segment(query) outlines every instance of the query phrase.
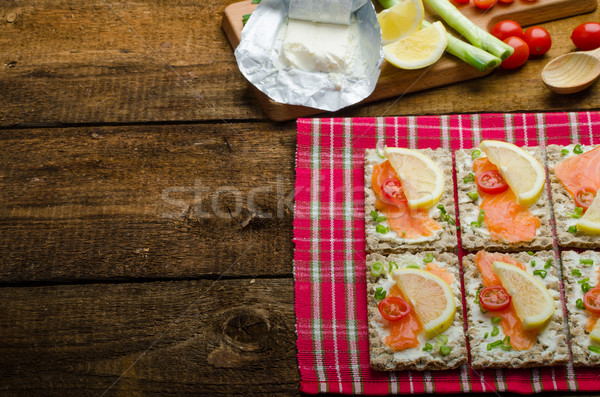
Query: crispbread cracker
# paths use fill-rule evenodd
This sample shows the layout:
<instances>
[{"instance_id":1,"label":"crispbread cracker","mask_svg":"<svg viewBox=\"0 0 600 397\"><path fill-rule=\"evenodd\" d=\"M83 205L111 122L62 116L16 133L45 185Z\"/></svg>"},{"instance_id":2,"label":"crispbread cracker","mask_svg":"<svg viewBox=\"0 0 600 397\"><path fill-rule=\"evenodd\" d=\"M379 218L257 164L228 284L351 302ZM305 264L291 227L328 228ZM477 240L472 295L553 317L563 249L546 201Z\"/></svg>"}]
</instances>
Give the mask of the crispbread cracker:
<instances>
[{"instance_id":1,"label":"crispbread cracker","mask_svg":"<svg viewBox=\"0 0 600 397\"><path fill-rule=\"evenodd\" d=\"M462 149L455 152L459 212L462 246L465 250L474 251L483 249L506 252L528 250L539 250L552 248L553 242L549 201L545 189L538 201L529 207L531 212L540 219L541 225L538 229L536 237L531 242L524 242L510 243L491 239L486 227L478 228L472 228L471 222L476 221L480 211L479 206L481 198L474 202L468 196L468 192L477 191L477 185L475 179L471 182L463 182L469 173L473 173L473 161L471 154L474 149ZM542 164L544 161L539 147L523 147Z\"/></svg>"},{"instance_id":2,"label":"crispbread cracker","mask_svg":"<svg viewBox=\"0 0 600 397\"><path fill-rule=\"evenodd\" d=\"M396 353L384 343L385 325L387 321L380 315L374 293L377 287L389 288L396 283L387 277L389 273L389 262L395 262L400 268L410 264L415 264L425 268L423 260L427 256L427 252L422 252L418 254L394 254L386 256L377 253L368 255L366 261L370 354L370 362L373 369L383 371L408 370L441 370L459 367L467 362L467 355L466 342L464 334L463 311L461 301L460 277L457 258L454 254L430 252L434 255L434 263L449 270L454 277L451 287L455 297L456 313L453 323L443 334L449 336L447 345L452 347L451 352L445 356L438 351L428 352L421 350L426 342L435 345L436 339L426 340L423 332L419 337L421 346L404 350ZM370 267L377 262L384 264L384 272L378 276L372 276Z\"/></svg>"},{"instance_id":3,"label":"crispbread cracker","mask_svg":"<svg viewBox=\"0 0 600 397\"><path fill-rule=\"evenodd\" d=\"M430 211L431 217L442 225L442 230L437 235L420 242L414 242L409 239L404 239L397 233L393 231L384 235L376 231L376 223L370 214L375 208L376 197L372 188L371 179L374 165L384 161L377 154L376 149L366 149L365 154L365 213L366 247L367 252L395 253L417 250L451 251L457 247L457 235L456 226L442 220L441 213L436 204ZM445 180L444 194L438 204L442 204L450 217L456 220L454 200L452 158L450 150L440 149L420 149L419 151L431 158L440 168L444 174Z\"/></svg>"},{"instance_id":4,"label":"crispbread cracker","mask_svg":"<svg viewBox=\"0 0 600 397\"><path fill-rule=\"evenodd\" d=\"M479 270L474 261L476 255L470 254L463 258L463 266L468 326L467 336L469 340L472 368L478 369L489 368L516 368L561 365L568 362L569 355L565 333L566 328L563 319L562 304L560 298L558 272L558 263L552 251L539 251L532 256L525 252L505 254L525 265L527 272L531 274L537 269L547 270L546 278L534 277L547 287L555 302L556 309L548 324L540 333L532 348L520 351L513 349L507 351L500 348L487 349L488 344L505 338L501 325L497 325L500 333L492 338L491 334L494 325L490 322L494 312L482 313L479 305L476 301L478 290L484 287ZM544 269L547 260L551 260L551 267ZM536 263L535 268L530 264L533 259ZM484 338L487 332L489 337Z\"/></svg>"},{"instance_id":5,"label":"crispbread cracker","mask_svg":"<svg viewBox=\"0 0 600 397\"><path fill-rule=\"evenodd\" d=\"M600 366L600 354L591 352L588 348L591 344L600 348L600 344L592 341L587 330L587 326L590 315L585 309L578 309L576 305L577 300L583 298L584 294L582 286L579 282L587 277L591 286L595 286L600 284L599 276L600 262L600 252L594 251L587 251L580 253L573 251L562 251L562 261L563 277L565 289L565 303L567 310L570 341L574 366ZM594 262L592 266L585 266L580 263L580 259L590 259ZM573 269L578 269L582 276L573 275Z\"/></svg>"},{"instance_id":6,"label":"crispbread cracker","mask_svg":"<svg viewBox=\"0 0 600 397\"><path fill-rule=\"evenodd\" d=\"M587 234L580 232L572 233L568 232L569 226L576 226L577 220L569 215L575 211L575 204L573 198L568 192L557 177L554 171L554 166L567 157L561 155L561 149L566 148L572 153L574 145L565 146L549 145L546 150L547 154L547 162L550 180L551 190L551 196L556 228L556 232L558 244L562 247L579 248L591 248L600 249L600 236ZM597 146L586 146L582 145L581 148L586 152Z\"/></svg>"}]
</instances>

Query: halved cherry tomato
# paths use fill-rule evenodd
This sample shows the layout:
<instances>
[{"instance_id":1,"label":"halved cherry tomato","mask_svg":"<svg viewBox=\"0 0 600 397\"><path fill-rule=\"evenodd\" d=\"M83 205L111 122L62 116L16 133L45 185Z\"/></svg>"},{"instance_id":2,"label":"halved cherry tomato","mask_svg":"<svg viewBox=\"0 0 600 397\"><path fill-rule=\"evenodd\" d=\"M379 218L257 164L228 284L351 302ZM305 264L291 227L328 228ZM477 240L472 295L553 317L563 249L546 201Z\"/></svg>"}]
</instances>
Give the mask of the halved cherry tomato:
<instances>
[{"instance_id":1,"label":"halved cherry tomato","mask_svg":"<svg viewBox=\"0 0 600 397\"><path fill-rule=\"evenodd\" d=\"M540 26L534 26L527 29L524 34L523 38L529 47L530 55L542 55L546 53L551 48L552 42L551 37L548 31L544 28Z\"/></svg>"},{"instance_id":2,"label":"halved cherry tomato","mask_svg":"<svg viewBox=\"0 0 600 397\"><path fill-rule=\"evenodd\" d=\"M411 308L409 304L404 300L396 296L388 296L378 303L378 308L380 313L386 320L391 321L396 321L401 319L411 312Z\"/></svg>"},{"instance_id":3,"label":"halved cherry tomato","mask_svg":"<svg viewBox=\"0 0 600 397\"><path fill-rule=\"evenodd\" d=\"M509 4L514 2L514 0L499 0L500 3Z\"/></svg>"},{"instance_id":4,"label":"halved cherry tomato","mask_svg":"<svg viewBox=\"0 0 600 397\"><path fill-rule=\"evenodd\" d=\"M492 7L496 4L497 0L473 0L473 2L475 5L477 7L481 9L488 9Z\"/></svg>"},{"instance_id":5,"label":"halved cherry tomato","mask_svg":"<svg viewBox=\"0 0 600 397\"><path fill-rule=\"evenodd\" d=\"M576 191L575 196L575 203L577 207L581 207L585 212L593 201L596 195L596 191L590 187L582 187Z\"/></svg>"},{"instance_id":6,"label":"halved cherry tomato","mask_svg":"<svg viewBox=\"0 0 600 397\"><path fill-rule=\"evenodd\" d=\"M381 187L382 197L383 201L387 203L387 204L396 205L407 201L403 191L402 185L400 181L396 179L388 179L383 182Z\"/></svg>"},{"instance_id":7,"label":"halved cherry tomato","mask_svg":"<svg viewBox=\"0 0 600 397\"><path fill-rule=\"evenodd\" d=\"M600 23L594 22L587 22L576 27L573 31L571 35L571 39L575 45L575 46L584 51L596 49L596 48L600 47Z\"/></svg>"},{"instance_id":8,"label":"halved cherry tomato","mask_svg":"<svg viewBox=\"0 0 600 397\"><path fill-rule=\"evenodd\" d=\"M511 298L505 289L501 286L492 286L490 287L486 287L481 290L479 294L479 300L482 308L488 311L499 311L505 309L510 304Z\"/></svg>"},{"instance_id":9,"label":"halved cherry tomato","mask_svg":"<svg viewBox=\"0 0 600 397\"><path fill-rule=\"evenodd\" d=\"M476 182L479 188L484 192L492 194L496 194L504 192L508 189L508 185L501 175L497 170L489 170L478 175Z\"/></svg>"},{"instance_id":10,"label":"halved cherry tomato","mask_svg":"<svg viewBox=\"0 0 600 397\"><path fill-rule=\"evenodd\" d=\"M513 54L502 62L501 66L506 69L513 69L521 66L528 60L529 56L529 48L527 44L524 40L516 36L512 36L502 41L507 44L514 48Z\"/></svg>"},{"instance_id":11,"label":"halved cherry tomato","mask_svg":"<svg viewBox=\"0 0 600 397\"><path fill-rule=\"evenodd\" d=\"M516 21L512 20L504 20L495 24L490 31L492 35L501 40L505 40L509 37L514 36L522 38L523 36L523 30L521 26Z\"/></svg>"},{"instance_id":12,"label":"halved cherry tomato","mask_svg":"<svg viewBox=\"0 0 600 397\"><path fill-rule=\"evenodd\" d=\"M588 291L584 296L583 303L588 312L596 314L600 314L600 286L596 286Z\"/></svg>"}]
</instances>

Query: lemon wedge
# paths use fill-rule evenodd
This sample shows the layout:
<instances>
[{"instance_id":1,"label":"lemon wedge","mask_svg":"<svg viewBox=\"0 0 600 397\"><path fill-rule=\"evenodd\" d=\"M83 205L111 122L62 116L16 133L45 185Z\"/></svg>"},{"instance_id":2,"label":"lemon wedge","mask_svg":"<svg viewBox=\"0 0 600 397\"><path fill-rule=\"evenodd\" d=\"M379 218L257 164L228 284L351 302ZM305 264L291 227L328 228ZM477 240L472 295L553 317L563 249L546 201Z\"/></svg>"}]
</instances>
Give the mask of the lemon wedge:
<instances>
[{"instance_id":1,"label":"lemon wedge","mask_svg":"<svg viewBox=\"0 0 600 397\"><path fill-rule=\"evenodd\" d=\"M384 153L401 181L410 208L429 208L436 204L442 196L444 191L444 176L442 170L427 156L418 151L404 148L385 148Z\"/></svg>"},{"instance_id":2,"label":"lemon wedge","mask_svg":"<svg viewBox=\"0 0 600 397\"><path fill-rule=\"evenodd\" d=\"M377 17L382 33L382 43L385 45L418 31L421 26L424 16L424 8L422 0L402 0L392 7L383 11L377 15Z\"/></svg>"},{"instance_id":3,"label":"lemon wedge","mask_svg":"<svg viewBox=\"0 0 600 397\"><path fill-rule=\"evenodd\" d=\"M501 141L489 140L485 140L478 146L487 156L490 162L497 166L500 173L516 196L518 204L525 206L529 206L535 203L540 197L543 191L546 176L544 167L531 155L519 147L513 144Z\"/></svg>"},{"instance_id":4,"label":"lemon wedge","mask_svg":"<svg viewBox=\"0 0 600 397\"><path fill-rule=\"evenodd\" d=\"M439 277L429 272L420 269L404 268L393 271L393 277L405 298L409 300L424 328L426 337L430 339L446 331L451 325L454 320L456 309L454 296L449 286Z\"/></svg>"},{"instance_id":5,"label":"lemon wedge","mask_svg":"<svg viewBox=\"0 0 600 397\"><path fill-rule=\"evenodd\" d=\"M521 321L525 330L538 328L546 324L553 314L555 310L555 304L553 299L549 292L544 285L527 272L515 266L503 262L495 261L493 264L493 270L510 296L517 315Z\"/></svg>"},{"instance_id":6,"label":"lemon wedge","mask_svg":"<svg viewBox=\"0 0 600 397\"><path fill-rule=\"evenodd\" d=\"M385 59L396 67L404 69L419 69L431 65L441 58L447 46L447 38L446 31L441 22L437 21L429 26L384 46L383 51Z\"/></svg>"},{"instance_id":7,"label":"lemon wedge","mask_svg":"<svg viewBox=\"0 0 600 397\"><path fill-rule=\"evenodd\" d=\"M598 343L600 343L600 320L597 320L593 329L591 333L590 334L590 338L594 341Z\"/></svg>"},{"instance_id":8,"label":"lemon wedge","mask_svg":"<svg viewBox=\"0 0 600 397\"><path fill-rule=\"evenodd\" d=\"M600 234L600 190L599 190L591 204L583 216L579 220L576 225L578 231L590 234Z\"/></svg>"}]
</instances>

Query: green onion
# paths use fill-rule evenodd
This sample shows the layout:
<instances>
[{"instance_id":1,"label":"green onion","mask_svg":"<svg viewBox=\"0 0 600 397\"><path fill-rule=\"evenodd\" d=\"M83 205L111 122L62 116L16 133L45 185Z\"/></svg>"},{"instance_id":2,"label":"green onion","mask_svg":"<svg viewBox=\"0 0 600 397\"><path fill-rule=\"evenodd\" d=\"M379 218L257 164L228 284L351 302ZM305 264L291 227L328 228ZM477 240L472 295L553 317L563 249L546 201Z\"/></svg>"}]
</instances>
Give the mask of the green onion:
<instances>
[{"instance_id":1,"label":"green onion","mask_svg":"<svg viewBox=\"0 0 600 397\"><path fill-rule=\"evenodd\" d=\"M432 253L427 253L426 257L423 260L424 263L428 263L432 262L434 258Z\"/></svg>"},{"instance_id":2,"label":"green onion","mask_svg":"<svg viewBox=\"0 0 600 397\"><path fill-rule=\"evenodd\" d=\"M531 261L531 266L534 267L536 266L536 261L534 260Z\"/></svg>"},{"instance_id":3,"label":"green onion","mask_svg":"<svg viewBox=\"0 0 600 397\"><path fill-rule=\"evenodd\" d=\"M487 331L484 335L484 338L487 338L489 334Z\"/></svg>"},{"instance_id":4,"label":"green onion","mask_svg":"<svg viewBox=\"0 0 600 397\"><path fill-rule=\"evenodd\" d=\"M495 317L492 317L491 320L492 324L496 324L500 323L502 318L499 316Z\"/></svg>"},{"instance_id":5,"label":"green onion","mask_svg":"<svg viewBox=\"0 0 600 397\"><path fill-rule=\"evenodd\" d=\"M385 159L385 155L382 147L378 146L377 145L376 152L377 154L380 158Z\"/></svg>"},{"instance_id":6,"label":"green onion","mask_svg":"<svg viewBox=\"0 0 600 397\"><path fill-rule=\"evenodd\" d=\"M584 310L585 308L584 304L583 303L582 299L577 299L576 302L576 307L579 309Z\"/></svg>"},{"instance_id":7,"label":"green onion","mask_svg":"<svg viewBox=\"0 0 600 397\"><path fill-rule=\"evenodd\" d=\"M382 289L384 288L380 287L377 287L374 295L376 300L382 300L386 297L387 293L388 292Z\"/></svg>"},{"instance_id":8,"label":"green onion","mask_svg":"<svg viewBox=\"0 0 600 397\"><path fill-rule=\"evenodd\" d=\"M585 278L578 281L579 284L582 284L589 281L591 279L588 277Z\"/></svg>"},{"instance_id":9,"label":"green onion","mask_svg":"<svg viewBox=\"0 0 600 397\"><path fill-rule=\"evenodd\" d=\"M475 201L479 199L479 197L478 192L474 191L470 191L472 192L467 193L468 197L472 200Z\"/></svg>"},{"instance_id":10,"label":"green onion","mask_svg":"<svg viewBox=\"0 0 600 397\"><path fill-rule=\"evenodd\" d=\"M376 232L379 233L384 234L389 232L389 227L384 226L380 224L377 224L376 227Z\"/></svg>"},{"instance_id":11,"label":"green onion","mask_svg":"<svg viewBox=\"0 0 600 397\"><path fill-rule=\"evenodd\" d=\"M499 333L499 328L496 326L494 326L492 332L491 331L491 336L497 336Z\"/></svg>"},{"instance_id":12,"label":"green onion","mask_svg":"<svg viewBox=\"0 0 600 397\"><path fill-rule=\"evenodd\" d=\"M433 346L429 343L426 343L422 350L425 351L431 351L433 350Z\"/></svg>"},{"instance_id":13,"label":"green onion","mask_svg":"<svg viewBox=\"0 0 600 397\"><path fill-rule=\"evenodd\" d=\"M583 152L583 151L580 144L576 144L573 150L573 152L576 154L582 154Z\"/></svg>"},{"instance_id":14,"label":"green onion","mask_svg":"<svg viewBox=\"0 0 600 397\"><path fill-rule=\"evenodd\" d=\"M395 266L395 269L399 269L399 266L394 262L389 262L389 272L391 273L393 269L393 266Z\"/></svg>"},{"instance_id":15,"label":"green onion","mask_svg":"<svg viewBox=\"0 0 600 397\"><path fill-rule=\"evenodd\" d=\"M580 218L582 216L583 212L583 208L579 207L576 207L573 213L569 215L573 218Z\"/></svg>"},{"instance_id":16,"label":"green onion","mask_svg":"<svg viewBox=\"0 0 600 397\"><path fill-rule=\"evenodd\" d=\"M471 226L474 227L481 227L482 225L483 219L484 221L485 212L484 210L480 210L478 217L476 222L471 222Z\"/></svg>"},{"instance_id":17,"label":"green onion","mask_svg":"<svg viewBox=\"0 0 600 397\"><path fill-rule=\"evenodd\" d=\"M441 204L437 205L437 207L440 211L442 220L446 221L447 222L451 225L455 225L456 223L454 219L449 215L448 215L446 210L444 206Z\"/></svg>"},{"instance_id":18,"label":"green onion","mask_svg":"<svg viewBox=\"0 0 600 397\"><path fill-rule=\"evenodd\" d=\"M248 21L251 15L252 14L245 14L242 16L242 20L244 27L245 25Z\"/></svg>"},{"instance_id":19,"label":"green onion","mask_svg":"<svg viewBox=\"0 0 600 397\"><path fill-rule=\"evenodd\" d=\"M375 210L374 210L370 212L370 216L372 217L373 221L377 221L377 220L379 216L378 212Z\"/></svg>"},{"instance_id":20,"label":"green onion","mask_svg":"<svg viewBox=\"0 0 600 397\"><path fill-rule=\"evenodd\" d=\"M581 277L582 275L579 269L573 269L572 271L572 275L574 276Z\"/></svg>"},{"instance_id":21,"label":"green onion","mask_svg":"<svg viewBox=\"0 0 600 397\"><path fill-rule=\"evenodd\" d=\"M510 350L512 349L512 345L510 343L510 337L508 336L506 336L502 342L501 348L504 350Z\"/></svg>"},{"instance_id":22,"label":"green onion","mask_svg":"<svg viewBox=\"0 0 600 397\"><path fill-rule=\"evenodd\" d=\"M384 216L380 216L378 217L377 217L375 221L378 223L385 221L387 218Z\"/></svg>"},{"instance_id":23,"label":"green onion","mask_svg":"<svg viewBox=\"0 0 600 397\"><path fill-rule=\"evenodd\" d=\"M445 344L444 345L448 343L448 339L447 335L441 334L442 335L437 336L437 340L443 344Z\"/></svg>"},{"instance_id":24,"label":"green onion","mask_svg":"<svg viewBox=\"0 0 600 397\"><path fill-rule=\"evenodd\" d=\"M445 356L451 353L452 347L448 346L441 346L440 349L440 353Z\"/></svg>"},{"instance_id":25,"label":"green onion","mask_svg":"<svg viewBox=\"0 0 600 397\"><path fill-rule=\"evenodd\" d=\"M568 154L569 154L569 150L565 148L564 147L561 151L561 155L564 156Z\"/></svg>"},{"instance_id":26,"label":"green onion","mask_svg":"<svg viewBox=\"0 0 600 397\"><path fill-rule=\"evenodd\" d=\"M584 293L587 293L591 288L592 290L592 286L588 283L586 282L581 285L581 288Z\"/></svg>"},{"instance_id":27,"label":"green onion","mask_svg":"<svg viewBox=\"0 0 600 397\"><path fill-rule=\"evenodd\" d=\"M474 181L474 175L473 173L469 173L467 177L463 178L463 182L466 183L468 183Z\"/></svg>"},{"instance_id":28,"label":"green onion","mask_svg":"<svg viewBox=\"0 0 600 397\"><path fill-rule=\"evenodd\" d=\"M527 254L531 256L535 255L534 254L534 252L532 251L527 251Z\"/></svg>"},{"instance_id":29,"label":"green onion","mask_svg":"<svg viewBox=\"0 0 600 397\"><path fill-rule=\"evenodd\" d=\"M259 4L261 1L262 0L252 0L252 4Z\"/></svg>"},{"instance_id":30,"label":"green onion","mask_svg":"<svg viewBox=\"0 0 600 397\"><path fill-rule=\"evenodd\" d=\"M546 269L550 268L552 265L552 259L548 259L545 264L544 267Z\"/></svg>"},{"instance_id":31,"label":"green onion","mask_svg":"<svg viewBox=\"0 0 600 397\"><path fill-rule=\"evenodd\" d=\"M471 155L472 159L475 159L481 156L481 151L478 149L476 149L472 151Z\"/></svg>"},{"instance_id":32,"label":"green onion","mask_svg":"<svg viewBox=\"0 0 600 397\"><path fill-rule=\"evenodd\" d=\"M446 214L446 212L445 208L442 204L438 204L437 207L441 212L442 214Z\"/></svg>"},{"instance_id":33,"label":"green onion","mask_svg":"<svg viewBox=\"0 0 600 397\"><path fill-rule=\"evenodd\" d=\"M539 270L532 271L534 275L538 275L543 279L545 279L547 275L547 272L548 271L539 269Z\"/></svg>"},{"instance_id":34,"label":"green onion","mask_svg":"<svg viewBox=\"0 0 600 397\"><path fill-rule=\"evenodd\" d=\"M479 295L483 287L482 287L480 288L479 288L476 294L476 298L475 298L474 302L479 305L481 313L487 313L487 309L486 311L482 306L480 302Z\"/></svg>"},{"instance_id":35,"label":"green onion","mask_svg":"<svg viewBox=\"0 0 600 397\"><path fill-rule=\"evenodd\" d=\"M494 348L498 347L502 345L502 340L497 340L497 341L490 343L487 346L487 350L490 351Z\"/></svg>"},{"instance_id":36,"label":"green onion","mask_svg":"<svg viewBox=\"0 0 600 397\"><path fill-rule=\"evenodd\" d=\"M600 347L596 346L594 346L590 345L589 347L588 345L588 349L594 353L599 354L600 354Z\"/></svg>"},{"instance_id":37,"label":"green onion","mask_svg":"<svg viewBox=\"0 0 600 397\"><path fill-rule=\"evenodd\" d=\"M402 231L402 235L403 237L407 234L406 233L405 231Z\"/></svg>"},{"instance_id":38,"label":"green onion","mask_svg":"<svg viewBox=\"0 0 600 397\"><path fill-rule=\"evenodd\" d=\"M567 231L570 233L575 234L577 231L577 227L575 226L570 226Z\"/></svg>"},{"instance_id":39,"label":"green onion","mask_svg":"<svg viewBox=\"0 0 600 397\"><path fill-rule=\"evenodd\" d=\"M585 266L593 266L594 262L592 259L580 259L579 262Z\"/></svg>"},{"instance_id":40,"label":"green onion","mask_svg":"<svg viewBox=\"0 0 600 397\"><path fill-rule=\"evenodd\" d=\"M421 267L417 265L409 265L407 266L406 267L406 268L410 268L421 269Z\"/></svg>"},{"instance_id":41,"label":"green onion","mask_svg":"<svg viewBox=\"0 0 600 397\"><path fill-rule=\"evenodd\" d=\"M380 262L376 262L371 265L371 274L374 276L378 276L382 273L383 269L384 268L382 263Z\"/></svg>"}]
</instances>

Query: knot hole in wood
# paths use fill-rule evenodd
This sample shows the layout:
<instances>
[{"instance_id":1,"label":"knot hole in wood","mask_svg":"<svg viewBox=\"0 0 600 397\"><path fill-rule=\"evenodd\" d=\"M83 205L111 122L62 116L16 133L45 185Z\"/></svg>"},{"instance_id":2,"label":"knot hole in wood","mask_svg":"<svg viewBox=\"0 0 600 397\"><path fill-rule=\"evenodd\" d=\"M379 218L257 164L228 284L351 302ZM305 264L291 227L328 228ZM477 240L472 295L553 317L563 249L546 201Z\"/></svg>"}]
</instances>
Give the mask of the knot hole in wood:
<instances>
[{"instance_id":1,"label":"knot hole in wood","mask_svg":"<svg viewBox=\"0 0 600 397\"><path fill-rule=\"evenodd\" d=\"M270 325L267 319L261 315L250 310L237 311L230 316L224 323L223 330L224 338L227 343L240 350L248 352L257 352L267 349L269 345L269 337Z\"/></svg>"}]
</instances>

